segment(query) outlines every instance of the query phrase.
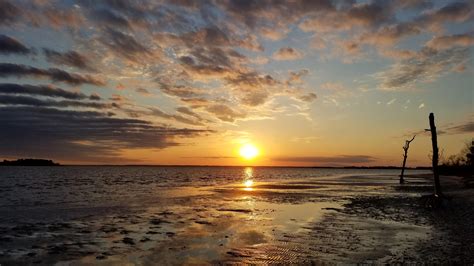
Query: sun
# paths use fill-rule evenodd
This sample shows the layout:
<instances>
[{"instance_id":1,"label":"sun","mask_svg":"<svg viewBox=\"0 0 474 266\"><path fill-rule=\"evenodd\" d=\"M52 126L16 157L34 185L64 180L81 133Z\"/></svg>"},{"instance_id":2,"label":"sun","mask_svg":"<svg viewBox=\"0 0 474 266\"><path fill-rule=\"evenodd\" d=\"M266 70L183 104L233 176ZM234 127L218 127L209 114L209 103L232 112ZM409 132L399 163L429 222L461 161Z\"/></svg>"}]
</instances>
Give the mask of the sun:
<instances>
[{"instance_id":1,"label":"sun","mask_svg":"<svg viewBox=\"0 0 474 266\"><path fill-rule=\"evenodd\" d=\"M240 148L239 152L242 158L249 160L253 159L259 155L259 151L257 147L256 147L252 144L245 144Z\"/></svg>"}]
</instances>

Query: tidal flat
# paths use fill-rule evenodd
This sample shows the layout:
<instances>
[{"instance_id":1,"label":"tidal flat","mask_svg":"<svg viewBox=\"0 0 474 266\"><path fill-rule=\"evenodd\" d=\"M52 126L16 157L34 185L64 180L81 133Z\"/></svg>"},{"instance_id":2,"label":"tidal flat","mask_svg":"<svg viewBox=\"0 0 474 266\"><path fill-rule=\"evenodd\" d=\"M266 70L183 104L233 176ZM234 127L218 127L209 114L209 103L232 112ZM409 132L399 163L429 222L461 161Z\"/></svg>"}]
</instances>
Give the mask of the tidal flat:
<instances>
[{"instance_id":1,"label":"tidal flat","mask_svg":"<svg viewBox=\"0 0 474 266\"><path fill-rule=\"evenodd\" d=\"M433 191L429 172L411 171L404 185L398 185L398 172L393 170L380 170L281 168L178 168L101 167L27 168L8 167L0 169L0 265L88 265L93 264L116 265L155 265L257 264L366 263L447 263L470 264L474 262L472 221L474 217L472 197L473 189L464 186L461 177L442 177L443 189L453 198L438 210L427 208L420 197Z\"/></svg>"}]
</instances>

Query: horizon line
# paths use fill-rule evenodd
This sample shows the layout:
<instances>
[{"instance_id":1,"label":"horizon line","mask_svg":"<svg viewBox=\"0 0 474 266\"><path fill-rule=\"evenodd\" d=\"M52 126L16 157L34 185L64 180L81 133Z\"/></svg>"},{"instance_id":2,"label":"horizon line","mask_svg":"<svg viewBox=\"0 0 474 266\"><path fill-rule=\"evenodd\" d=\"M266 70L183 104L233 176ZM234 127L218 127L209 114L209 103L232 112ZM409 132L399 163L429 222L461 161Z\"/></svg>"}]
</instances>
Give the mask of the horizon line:
<instances>
[{"instance_id":1,"label":"horizon line","mask_svg":"<svg viewBox=\"0 0 474 266\"><path fill-rule=\"evenodd\" d=\"M385 166L381 165L375 166L357 166L353 165L343 166L300 166L282 165L278 166L274 165L216 165L194 164L61 164L58 166L118 166L125 167L129 166L144 167L249 167L282 168L333 168L337 169L352 168L371 168L375 169L377 168L381 169L385 168L390 169L401 169L401 166L393 166L389 165ZM412 169L429 168L433 168L430 166L414 166L412 167L405 167L405 169Z\"/></svg>"}]
</instances>

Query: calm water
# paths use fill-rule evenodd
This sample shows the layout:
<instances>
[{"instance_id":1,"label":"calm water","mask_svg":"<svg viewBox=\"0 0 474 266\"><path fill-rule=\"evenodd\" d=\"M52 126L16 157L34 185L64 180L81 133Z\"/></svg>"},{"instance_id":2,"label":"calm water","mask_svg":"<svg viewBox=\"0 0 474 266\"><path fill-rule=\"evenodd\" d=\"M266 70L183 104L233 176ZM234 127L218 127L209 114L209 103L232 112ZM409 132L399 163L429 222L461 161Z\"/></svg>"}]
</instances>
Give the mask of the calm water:
<instances>
[{"instance_id":1,"label":"calm water","mask_svg":"<svg viewBox=\"0 0 474 266\"><path fill-rule=\"evenodd\" d=\"M110 206L153 201L165 196L171 196L168 193L174 189L190 187L195 188L203 188L243 182L243 180L250 179L256 182L273 182L307 179L340 175L398 175L400 170L356 169L323 169L301 168L266 168L220 167L133 167L101 166L97 167L81 166L66 166L64 167L0 167L0 208L4 210L10 208L52 207L56 205L67 206ZM407 172L420 173L420 171L413 170Z\"/></svg>"}]
</instances>

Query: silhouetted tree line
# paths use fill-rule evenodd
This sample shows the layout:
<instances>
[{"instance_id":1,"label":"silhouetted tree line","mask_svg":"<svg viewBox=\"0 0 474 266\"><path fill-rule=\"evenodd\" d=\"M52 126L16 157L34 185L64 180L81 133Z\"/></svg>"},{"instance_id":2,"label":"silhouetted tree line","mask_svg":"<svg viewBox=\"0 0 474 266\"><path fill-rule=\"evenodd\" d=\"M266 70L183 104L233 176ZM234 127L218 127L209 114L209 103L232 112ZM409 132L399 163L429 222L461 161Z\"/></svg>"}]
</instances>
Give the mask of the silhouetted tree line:
<instances>
[{"instance_id":1,"label":"silhouetted tree line","mask_svg":"<svg viewBox=\"0 0 474 266\"><path fill-rule=\"evenodd\" d=\"M58 166L61 164L55 162L51 160L41 159L19 159L13 161L3 160L3 162L0 162L0 165L9 166Z\"/></svg>"},{"instance_id":2,"label":"silhouetted tree line","mask_svg":"<svg viewBox=\"0 0 474 266\"><path fill-rule=\"evenodd\" d=\"M441 174L446 175L455 175L468 177L473 178L474 170L474 141L470 142L472 143L466 145L466 146L459 154L450 156L439 166L439 170Z\"/></svg>"}]
</instances>

